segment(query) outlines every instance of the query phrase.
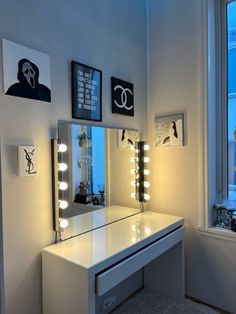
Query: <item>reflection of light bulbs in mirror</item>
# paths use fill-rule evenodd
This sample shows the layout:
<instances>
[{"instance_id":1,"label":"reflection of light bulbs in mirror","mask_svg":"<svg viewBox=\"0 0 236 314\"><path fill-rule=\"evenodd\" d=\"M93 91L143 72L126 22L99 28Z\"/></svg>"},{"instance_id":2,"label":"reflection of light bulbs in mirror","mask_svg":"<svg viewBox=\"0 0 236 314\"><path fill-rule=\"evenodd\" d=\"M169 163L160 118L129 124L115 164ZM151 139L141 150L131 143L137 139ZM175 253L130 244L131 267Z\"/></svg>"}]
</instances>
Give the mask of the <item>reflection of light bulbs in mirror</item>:
<instances>
[{"instance_id":1,"label":"reflection of light bulbs in mirror","mask_svg":"<svg viewBox=\"0 0 236 314\"><path fill-rule=\"evenodd\" d=\"M144 232L145 230L145 234L150 234L151 233L151 229L147 227L145 227Z\"/></svg>"},{"instance_id":2,"label":"reflection of light bulbs in mirror","mask_svg":"<svg viewBox=\"0 0 236 314\"><path fill-rule=\"evenodd\" d=\"M68 184L65 182L59 182L59 189L62 190L66 190L68 188Z\"/></svg>"},{"instance_id":3,"label":"reflection of light bulbs in mirror","mask_svg":"<svg viewBox=\"0 0 236 314\"><path fill-rule=\"evenodd\" d=\"M144 194L144 198L146 201L150 200L150 195L148 194Z\"/></svg>"},{"instance_id":4,"label":"reflection of light bulbs in mirror","mask_svg":"<svg viewBox=\"0 0 236 314\"><path fill-rule=\"evenodd\" d=\"M64 209L66 209L68 206L68 202L64 200L60 201L59 202L59 208Z\"/></svg>"},{"instance_id":5,"label":"reflection of light bulbs in mirror","mask_svg":"<svg viewBox=\"0 0 236 314\"><path fill-rule=\"evenodd\" d=\"M146 169L144 169L144 175L149 175L150 174L150 170Z\"/></svg>"},{"instance_id":6,"label":"reflection of light bulbs in mirror","mask_svg":"<svg viewBox=\"0 0 236 314\"><path fill-rule=\"evenodd\" d=\"M135 150L135 146L134 145L130 145L130 150L133 151Z\"/></svg>"},{"instance_id":7,"label":"reflection of light bulbs in mirror","mask_svg":"<svg viewBox=\"0 0 236 314\"><path fill-rule=\"evenodd\" d=\"M61 171L65 171L69 168L68 167L66 163L59 163L58 166L58 170Z\"/></svg>"},{"instance_id":8,"label":"reflection of light bulbs in mirror","mask_svg":"<svg viewBox=\"0 0 236 314\"><path fill-rule=\"evenodd\" d=\"M61 152L62 153L67 151L67 145L63 144L59 144L58 147L58 152Z\"/></svg>"},{"instance_id":9,"label":"reflection of light bulbs in mirror","mask_svg":"<svg viewBox=\"0 0 236 314\"><path fill-rule=\"evenodd\" d=\"M135 169L131 169L130 173L131 171L131 174L135 174L136 173Z\"/></svg>"},{"instance_id":10,"label":"reflection of light bulbs in mirror","mask_svg":"<svg viewBox=\"0 0 236 314\"><path fill-rule=\"evenodd\" d=\"M149 157L144 157L143 159L144 163L149 163L150 159Z\"/></svg>"},{"instance_id":11,"label":"reflection of light bulbs in mirror","mask_svg":"<svg viewBox=\"0 0 236 314\"><path fill-rule=\"evenodd\" d=\"M138 157L131 157L130 160L132 163L138 162L139 158L138 160Z\"/></svg>"},{"instance_id":12,"label":"reflection of light bulbs in mirror","mask_svg":"<svg viewBox=\"0 0 236 314\"><path fill-rule=\"evenodd\" d=\"M150 187L150 183L145 181L143 183L144 187L149 188Z\"/></svg>"},{"instance_id":13,"label":"reflection of light bulbs in mirror","mask_svg":"<svg viewBox=\"0 0 236 314\"><path fill-rule=\"evenodd\" d=\"M144 150L147 151L150 149L150 145L146 144L144 146Z\"/></svg>"},{"instance_id":14,"label":"reflection of light bulbs in mirror","mask_svg":"<svg viewBox=\"0 0 236 314\"><path fill-rule=\"evenodd\" d=\"M131 181L131 186L136 186L136 182L135 181Z\"/></svg>"},{"instance_id":15,"label":"reflection of light bulbs in mirror","mask_svg":"<svg viewBox=\"0 0 236 314\"><path fill-rule=\"evenodd\" d=\"M131 193L131 198L135 199L136 197L136 193Z\"/></svg>"},{"instance_id":16,"label":"reflection of light bulbs in mirror","mask_svg":"<svg viewBox=\"0 0 236 314\"><path fill-rule=\"evenodd\" d=\"M136 225L135 224L131 226L131 230L134 231L136 231Z\"/></svg>"},{"instance_id":17,"label":"reflection of light bulbs in mirror","mask_svg":"<svg viewBox=\"0 0 236 314\"><path fill-rule=\"evenodd\" d=\"M64 229L68 227L69 223L67 219L63 219L61 220L60 221L60 227Z\"/></svg>"}]
</instances>

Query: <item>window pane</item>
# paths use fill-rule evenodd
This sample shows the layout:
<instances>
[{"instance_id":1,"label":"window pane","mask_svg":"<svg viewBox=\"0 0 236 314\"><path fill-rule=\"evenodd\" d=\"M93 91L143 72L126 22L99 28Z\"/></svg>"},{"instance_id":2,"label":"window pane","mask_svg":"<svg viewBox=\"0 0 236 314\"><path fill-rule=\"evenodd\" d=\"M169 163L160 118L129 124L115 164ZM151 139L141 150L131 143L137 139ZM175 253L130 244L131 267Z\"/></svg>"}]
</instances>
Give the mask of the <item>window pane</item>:
<instances>
[{"instance_id":1,"label":"window pane","mask_svg":"<svg viewBox=\"0 0 236 314\"><path fill-rule=\"evenodd\" d=\"M234 1L227 4L227 22L228 44L228 183L229 199L236 199L236 1Z\"/></svg>"}]
</instances>

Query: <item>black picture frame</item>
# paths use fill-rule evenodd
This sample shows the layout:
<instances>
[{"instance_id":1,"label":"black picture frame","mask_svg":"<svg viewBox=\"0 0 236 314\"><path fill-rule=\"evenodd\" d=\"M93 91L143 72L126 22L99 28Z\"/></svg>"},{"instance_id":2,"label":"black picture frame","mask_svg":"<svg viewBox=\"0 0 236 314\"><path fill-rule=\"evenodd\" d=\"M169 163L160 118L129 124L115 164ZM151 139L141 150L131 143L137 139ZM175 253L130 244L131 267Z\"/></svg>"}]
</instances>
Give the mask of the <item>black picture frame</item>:
<instances>
[{"instance_id":1,"label":"black picture frame","mask_svg":"<svg viewBox=\"0 0 236 314\"><path fill-rule=\"evenodd\" d=\"M89 66L75 61L71 61L72 81L72 118L84 120L97 121L102 122L102 71L98 69Z\"/></svg>"},{"instance_id":2,"label":"black picture frame","mask_svg":"<svg viewBox=\"0 0 236 314\"><path fill-rule=\"evenodd\" d=\"M120 79L119 78L111 77L111 89L112 113L120 114L132 117L134 116L134 84Z\"/></svg>"}]
</instances>

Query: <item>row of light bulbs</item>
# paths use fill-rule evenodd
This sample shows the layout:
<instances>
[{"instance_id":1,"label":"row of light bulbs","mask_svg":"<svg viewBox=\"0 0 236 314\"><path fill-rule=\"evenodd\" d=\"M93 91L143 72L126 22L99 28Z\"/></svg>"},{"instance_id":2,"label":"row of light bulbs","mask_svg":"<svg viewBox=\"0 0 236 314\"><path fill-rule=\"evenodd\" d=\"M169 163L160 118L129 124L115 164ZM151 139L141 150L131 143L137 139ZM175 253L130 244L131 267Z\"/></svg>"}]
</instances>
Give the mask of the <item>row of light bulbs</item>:
<instances>
[{"instance_id":1,"label":"row of light bulbs","mask_svg":"<svg viewBox=\"0 0 236 314\"><path fill-rule=\"evenodd\" d=\"M62 191L64 191L68 189L68 183L63 181L62 181L58 183L58 189ZM68 165L67 164L62 162L63 163L58 163L58 171L63 172L67 170L68 169ZM65 210L68 206L68 202L65 200L59 200L59 208L63 210ZM60 219L59 222L61 228L64 229L68 227L69 223L67 219ZM58 147L58 153L63 153L67 151L67 145L63 144L59 144Z\"/></svg>"},{"instance_id":2,"label":"row of light bulbs","mask_svg":"<svg viewBox=\"0 0 236 314\"><path fill-rule=\"evenodd\" d=\"M145 188L149 188L150 187L150 183L146 181L145 182L144 180L143 185ZM131 186L135 187L140 185L139 184L138 182L137 185L135 181L131 181Z\"/></svg>"},{"instance_id":3,"label":"row of light bulbs","mask_svg":"<svg viewBox=\"0 0 236 314\"><path fill-rule=\"evenodd\" d=\"M137 157L131 157L130 160L132 163L138 162L139 160L139 158ZM143 159L144 163L149 163L150 159L149 157L144 157Z\"/></svg>"},{"instance_id":4,"label":"row of light bulbs","mask_svg":"<svg viewBox=\"0 0 236 314\"><path fill-rule=\"evenodd\" d=\"M150 145L148 144L144 144L144 150L147 151L150 149ZM135 149L135 145L130 145L130 149L131 151L135 151L138 152L138 149Z\"/></svg>"},{"instance_id":5,"label":"row of light bulbs","mask_svg":"<svg viewBox=\"0 0 236 314\"><path fill-rule=\"evenodd\" d=\"M136 188L139 187L140 183L138 182L137 182L140 177L139 171L139 167L137 164L139 161L139 157L135 156L136 157L131 157L130 160L131 162L136 164L136 165L135 169L131 169L131 174L135 175L136 181L131 181L131 186L136 187ZM141 183L142 184L144 188L148 188L150 187L150 183L146 181L145 181ZM130 146L131 151L135 151L138 154L140 150L133 145ZM145 156L146 157L143 157L142 161L146 164L150 162L150 158ZM145 201L151 200L150 199L150 195L145 193L144 193L143 197ZM150 170L148 169L143 169L143 173L146 177L147 176L150 174ZM150 145L146 144L143 145L143 150L146 151L147 151L150 149ZM136 199L136 193L132 192L134 193L131 193L131 198Z\"/></svg>"}]
</instances>

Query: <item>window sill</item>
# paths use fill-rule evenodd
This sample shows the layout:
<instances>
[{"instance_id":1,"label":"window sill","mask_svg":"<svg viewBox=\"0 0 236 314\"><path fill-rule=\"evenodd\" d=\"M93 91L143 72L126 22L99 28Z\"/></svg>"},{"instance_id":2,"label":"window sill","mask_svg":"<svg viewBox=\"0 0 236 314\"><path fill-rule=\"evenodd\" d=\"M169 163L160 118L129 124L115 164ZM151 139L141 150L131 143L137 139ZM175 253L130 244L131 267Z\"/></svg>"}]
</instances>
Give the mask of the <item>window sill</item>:
<instances>
[{"instance_id":1,"label":"window sill","mask_svg":"<svg viewBox=\"0 0 236 314\"><path fill-rule=\"evenodd\" d=\"M230 230L217 227L213 227L209 228L199 227L198 230L203 236L209 236L225 240L234 241L236 241L236 233Z\"/></svg>"}]
</instances>

